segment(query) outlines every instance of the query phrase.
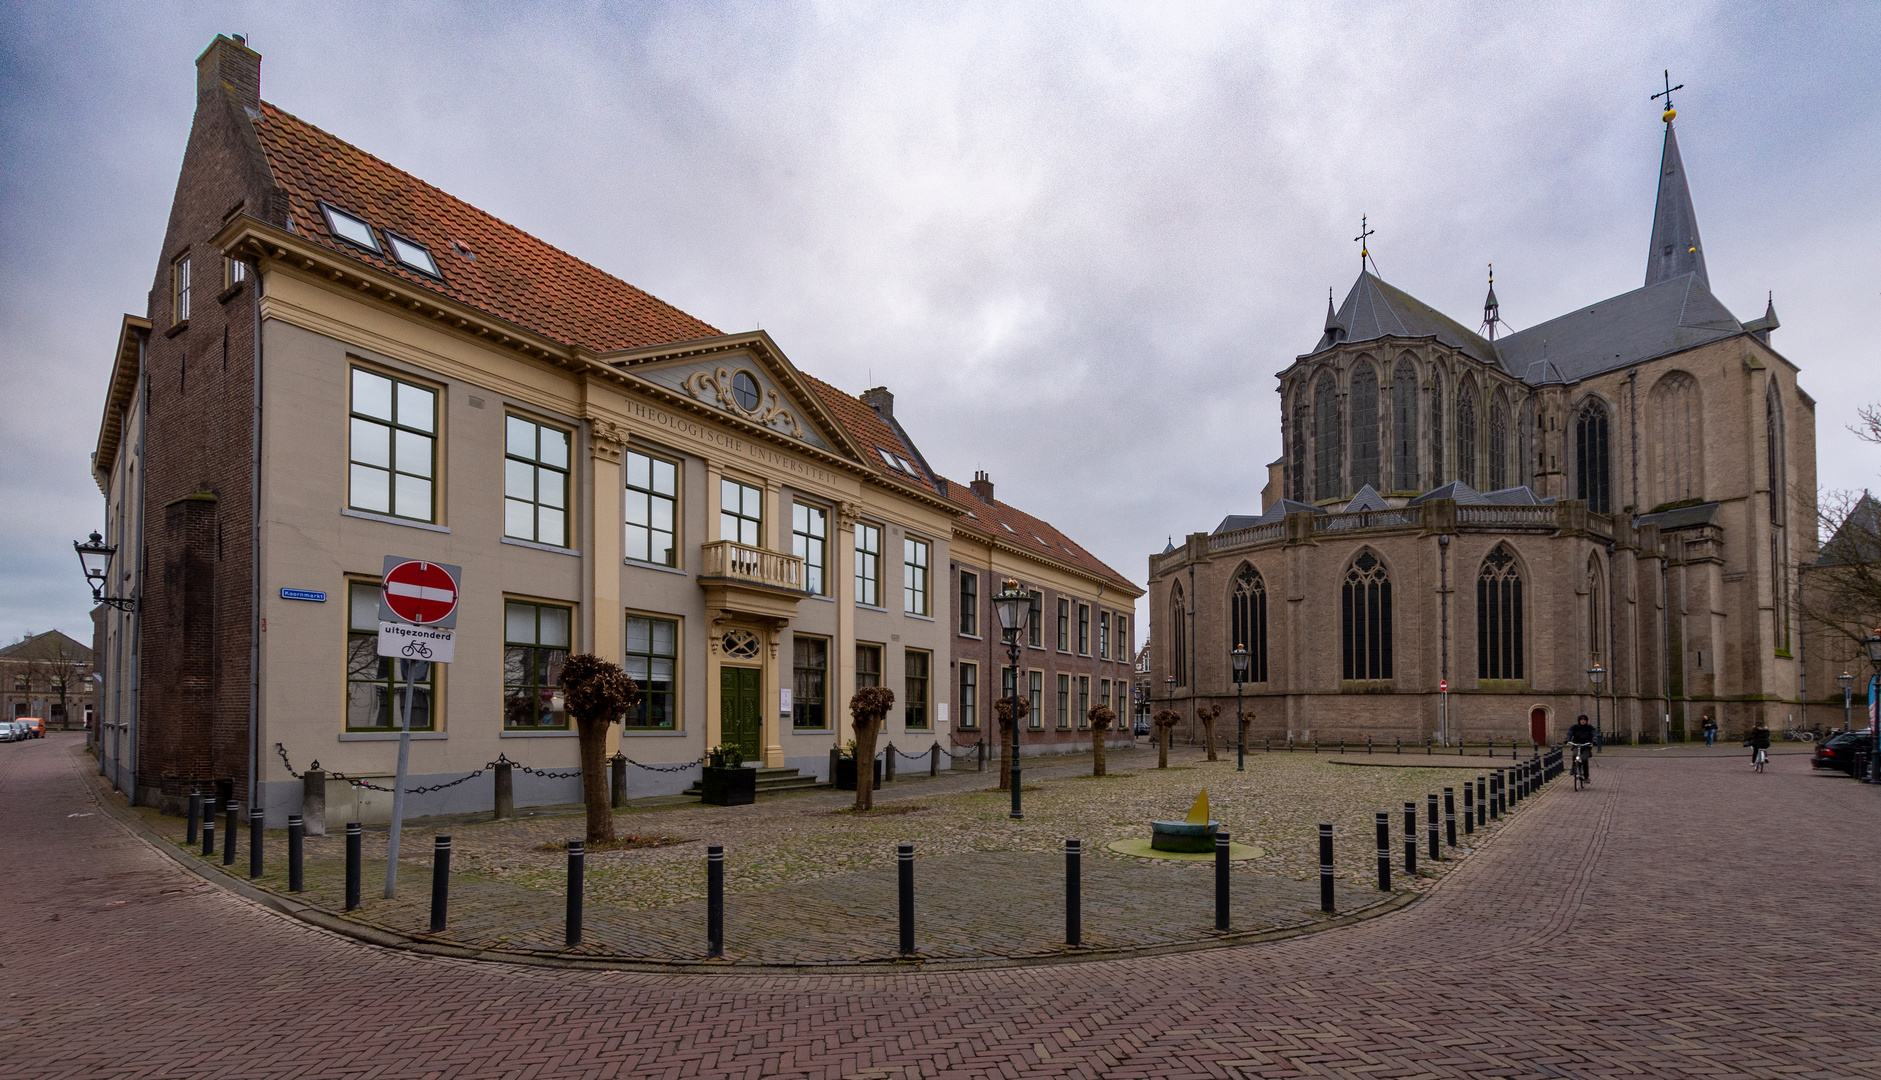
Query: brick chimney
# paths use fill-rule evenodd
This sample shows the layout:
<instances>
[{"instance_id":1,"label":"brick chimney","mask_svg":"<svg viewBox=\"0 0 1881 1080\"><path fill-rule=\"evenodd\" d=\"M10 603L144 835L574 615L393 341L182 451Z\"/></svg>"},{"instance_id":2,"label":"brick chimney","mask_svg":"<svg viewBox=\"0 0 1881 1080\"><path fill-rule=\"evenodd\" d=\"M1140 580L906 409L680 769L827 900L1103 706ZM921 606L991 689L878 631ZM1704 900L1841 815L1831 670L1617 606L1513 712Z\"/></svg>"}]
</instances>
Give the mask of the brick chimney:
<instances>
[{"instance_id":1,"label":"brick chimney","mask_svg":"<svg viewBox=\"0 0 1881 1080\"><path fill-rule=\"evenodd\" d=\"M869 389L860 396L860 400L867 405L885 422L890 422L893 418L893 394L884 387L878 387Z\"/></svg>"},{"instance_id":2,"label":"brick chimney","mask_svg":"<svg viewBox=\"0 0 1881 1080\"><path fill-rule=\"evenodd\" d=\"M989 505L994 505L994 486L987 473L982 470L977 470L970 485L971 490L982 501Z\"/></svg>"},{"instance_id":3,"label":"brick chimney","mask_svg":"<svg viewBox=\"0 0 1881 1080\"><path fill-rule=\"evenodd\" d=\"M228 93L236 104L246 109L257 109L259 104L259 82L260 54L248 48L242 36L218 35L196 62L198 70L198 98L219 90Z\"/></svg>"}]
</instances>

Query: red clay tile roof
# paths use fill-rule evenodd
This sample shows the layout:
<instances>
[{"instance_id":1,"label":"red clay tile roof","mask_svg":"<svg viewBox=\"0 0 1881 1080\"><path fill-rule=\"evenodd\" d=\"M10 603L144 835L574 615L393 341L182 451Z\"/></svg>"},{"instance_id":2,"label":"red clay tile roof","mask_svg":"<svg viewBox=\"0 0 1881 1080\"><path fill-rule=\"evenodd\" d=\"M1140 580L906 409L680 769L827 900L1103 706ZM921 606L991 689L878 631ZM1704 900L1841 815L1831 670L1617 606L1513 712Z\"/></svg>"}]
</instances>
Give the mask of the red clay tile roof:
<instances>
[{"instance_id":1,"label":"red clay tile roof","mask_svg":"<svg viewBox=\"0 0 1881 1080\"><path fill-rule=\"evenodd\" d=\"M288 194L293 231L318 243L559 342L602 352L720 336L720 331L637 288L265 102L254 125L275 180ZM319 200L366 220L382 234L386 228L427 247L444 278L441 282L332 236ZM453 239L468 248L474 260L452 249Z\"/></svg>"},{"instance_id":2,"label":"red clay tile roof","mask_svg":"<svg viewBox=\"0 0 1881 1080\"><path fill-rule=\"evenodd\" d=\"M896 432L883 421L868 404L798 369L799 373L821 400L826 409L836 417L860 448L866 463L881 473L921 489L938 493L930 479L921 475L919 465L913 475L898 469L890 469L877 452L878 448L913 460L917 455L913 447L906 446Z\"/></svg>"},{"instance_id":3,"label":"red clay tile roof","mask_svg":"<svg viewBox=\"0 0 1881 1080\"><path fill-rule=\"evenodd\" d=\"M1059 561L1106 579L1136 594L1141 594L1143 590L1091 554L1047 522L996 500L990 506L972 492L970 486L941 478L947 488L949 500L974 516L956 519L956 526L997 538L1026 551L1053 557Z\"/></svg>"}]
</instances>

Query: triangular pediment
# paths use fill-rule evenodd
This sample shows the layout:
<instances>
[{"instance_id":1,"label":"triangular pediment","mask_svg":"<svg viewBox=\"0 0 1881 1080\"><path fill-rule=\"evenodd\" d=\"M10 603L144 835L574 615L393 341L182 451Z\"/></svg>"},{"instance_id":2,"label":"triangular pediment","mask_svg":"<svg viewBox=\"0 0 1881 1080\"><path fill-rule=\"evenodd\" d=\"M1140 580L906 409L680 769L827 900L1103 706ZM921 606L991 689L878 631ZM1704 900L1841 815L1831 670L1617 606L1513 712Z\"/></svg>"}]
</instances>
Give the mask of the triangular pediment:
<instances>
[{"instance_id":1,"label":"triangular pediment","mask_svg":"<svg viewBox=\"0 0 1881 1080\"><path fill-rule=\"evenodd\" d=\"M856 460L860 453L824 409L804 379L766 336L752 334L724 339L701 351L695 341L682 356L660 355L661 350L642 350L634 355L605 358L636 376L674 394L701 402L747 423L762 427L817 449Z\"/></svg>"}]
</instances>

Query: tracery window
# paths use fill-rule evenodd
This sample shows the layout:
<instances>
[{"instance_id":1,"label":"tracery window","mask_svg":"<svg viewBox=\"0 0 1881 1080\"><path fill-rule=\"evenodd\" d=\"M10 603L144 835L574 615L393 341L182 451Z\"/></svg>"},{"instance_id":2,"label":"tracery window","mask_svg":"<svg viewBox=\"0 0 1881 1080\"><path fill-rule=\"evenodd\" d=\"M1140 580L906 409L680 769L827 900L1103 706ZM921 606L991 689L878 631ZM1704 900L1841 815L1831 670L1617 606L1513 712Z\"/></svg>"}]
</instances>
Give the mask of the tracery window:
<instances>
[{"instance_id":1,"label":"tracery window","mask_svg":"<svg viewBox=\"0 0 1881 1080\"><path fill-rule=\"evenodd\" d=\"M1417 383L1414 367L1408 359L1400 359L1394 367L1392 389L1394 436L1394 458L1392 483L1394 490L1413 490L1417 488Z\"/></svg>"},{"instance_id":2,"label":"tracery window","mask_svg":"<svg viewBox=\"0 0 1881 1080\"><path fill-rule=\"evenodd\" d=\"M1291 467L1289 471L1289 497L1298 502L1307 502L1306 485L1308 466L1306 446L1306 431L1308 420L1307 397L1305 390L1301 387L1293 393L1289 417L1291 448Z\"/></svg>"},{"instance_id":3,"label":"tracery window","mask_svg":"<svg viewBox=\"0 0 1881 1080\"><path fill-rule=\"evenodd\" d=\"M1430 472L1427 488L1436 488L1444 482L1444 458L1443 411L1444 395L1441 374L1433 374L1431 389L1431 409L1429 446L1430 458Z\"/></svg>"},{"instance_id":4,"label":"tracery window","mask_svg":"<svg viewBox=\"0 0 1881 1080\"><path fill-rule=\"evenodd\" d=\"M1524 678L1523 585L1515 559L1505 545L1498 544L1483 561L1477 584L1478 679L1518 680Z\"/></svg>"},{"instance_id":5,"label":"tracery window","mask_svg":"<svg viewBox=\"0 0 1881 1080\"><path fill-rule=\"evenodd\" d=\"M1349 489L1355 491L1368 484L1376 489L1381 485L1380 468L1378 377L1375 369L1370 364L1362 363L1353 368L1350 387L1352 471Z\"/></svg>"},{"instance_id":6,"label":"tracery window","mask_svg":"<svg viewBox=\"0 0 1881 1080\"><path fill-rule=\"evenodd\" d=\"M1499 490L1508 486L1507 461L1507 415L1505 406L1499 398L1490 407L1487 444L1488 466L1488 490Z\"/></svg>"},{"instance_id":7,"label":"tracery window","mask_svg":"<svg viewBox=\"0 0 1881 1080\"><path fill-rule=\"evenodd\" d=\"M1776 386L1772 383L1766 395L1766 438L1771 530L1770 570L1772 585L1772 609L1775 649L1788 656L1791 648L1789 566L1786 521L1786 508L1788 488L1782 405Z\"/></svg>"},{"instance_id":8,"label":"tracery window","mask_svg":"<svg viewBox=\"0 0 1881 1080\"><path fill-rule=\"evenodd\" d=\"M1683 501L1698 496L1701 489L1697 473L1700 447L1697 382L1686 372L1673 372L1662 378L1652 391L1652 435L1648 451L1656 462L1657 496L1655 502L1660 504Z\"/></svg>"},{"instance_id":9,"label":"tracery window","mask_svg":"<svg viewBox=\"0 0 1881 1080\"><path fill-rule=\"evenodd\" d=\"M1182 587L1178 582L1172 589L1170 599L1171 632L1168 636L1171 650L1168 672L1175 677L1176 685L1188 686L1186 609Z\"/></svg>"},{"instance_id":10,"label":"tracery window","mask_svg":"<svg viewBox=\"0 0 1881 1080\"><path fill-rule=\"evenodd\" d=\"M1232 639L1227 648L1245 647L1249 653L1248 682L1263 683L1267 681L1267 598L1263 577L1250 565L1244 563L1237 572L1231 599L1231 621ZM1229 671L1233 670L1231 661Z\"/></svg>"},{"instance_id":11,"label":"tracery window","mask_svg":"<svg viewBox=\"0 0 1881 1080\"><path fill-rule=\"evenodd\" d=\"M1341 469L1339 413L1335 381L1331 371L1320 374L1314 390L1315 500L1331 498L1340 494L1339 483Z\"/></svg>"},{"instance_id":12,"label":"tracery window","mask_svg":"<svg viewBox=\"0 0 1881 1080\"><path fill-rule=\"evenodd\" d=\"M1341 607L1343 678L1347 680L1376 680L1392 678L1392 585L1384 566L1370 551L1360 554L1349 567L1342 588Z\"/></svg>"},{"instance_id":13,"label":"tracery window","mask_svg":"<svg viewBox=\"0 0 1881 1080\"><path fill-rule=\"evenodd\" d=\"M1606 408L1600 400L1590 397L1576 414L1575 428L1576 498L1586 500L1589 510L1604 514L1610 512L1609 422Z\"/></svg>"},{"instance_id":14,"label":"tracery window","mask_svg":"<svg viewBox=\"0 0 1881 1080\"><path fill-rule=\"evenodd\" d=\"M1480 482L1476 472L1476 418L1473 388L1466 385L1459 392L1456 419L1457 468L1455 477L1474 487Z\"/></svg>"},{"instance_id":15,"label":"tracery window","mask_svg":"<svg viewBox=\"0 0 1881 1080\"><path fill-rule=\"evenodd\" d=\"M1536 425L1534 400L1532 396L1523 400L1519 417L1516 455L1518 464L1517 484L1533 488L1534 473L1538 463L1534 458Z\"/></svg>"}]
</instances>

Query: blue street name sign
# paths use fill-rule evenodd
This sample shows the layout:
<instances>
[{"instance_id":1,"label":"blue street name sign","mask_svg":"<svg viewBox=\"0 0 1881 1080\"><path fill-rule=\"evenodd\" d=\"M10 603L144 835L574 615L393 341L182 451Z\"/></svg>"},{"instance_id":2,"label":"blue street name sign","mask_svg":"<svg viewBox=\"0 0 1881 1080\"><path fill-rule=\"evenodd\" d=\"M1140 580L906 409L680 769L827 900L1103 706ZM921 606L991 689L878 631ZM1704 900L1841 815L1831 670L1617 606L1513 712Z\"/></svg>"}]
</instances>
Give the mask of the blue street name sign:
<instances>
[{"instance_id":1,"label":"blue street name sign","mask_svg":"<svg viewBox=\"0 0 1881 1080\"><path fill-rule=\"evenodd\" d=\"M321 602L325 602L327 598L327 593L323 591L288 588L282 588L279 593L282 599Z\"/></svg>"}]
</instances>

